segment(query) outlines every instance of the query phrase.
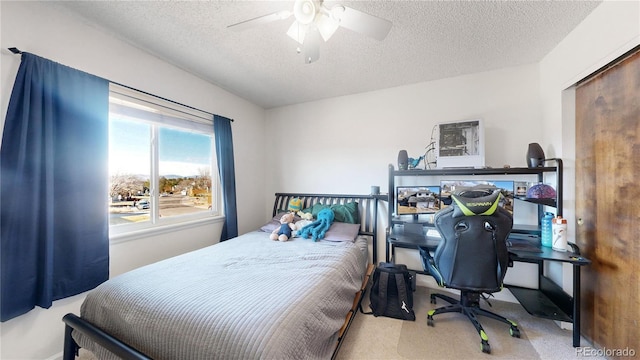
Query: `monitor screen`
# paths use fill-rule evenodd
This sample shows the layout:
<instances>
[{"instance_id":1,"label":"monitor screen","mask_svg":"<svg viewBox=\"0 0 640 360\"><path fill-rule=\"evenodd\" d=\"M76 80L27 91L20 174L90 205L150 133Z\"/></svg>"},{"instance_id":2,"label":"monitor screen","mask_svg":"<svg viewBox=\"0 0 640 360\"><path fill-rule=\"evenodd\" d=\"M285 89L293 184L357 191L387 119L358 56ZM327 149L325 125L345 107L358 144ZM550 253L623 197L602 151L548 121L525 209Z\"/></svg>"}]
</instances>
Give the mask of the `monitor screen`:
<instances>
[{"instance_id":1,"label":"monitor screen","mask_svg":"<svg viewBox=\"0 0 640 360\"><path fill-rule=\"evenodd\" d=\"M492 192L497 189L501 191L503 196L501 197L499 205L513 214L514 185L514 181L488 180L440 180L440 200L441 208L451 205L451 194L457 194L463 191L485 191Z\"/></svg>"},{"instance_id":2,"label":"monitor screen","mask_svg":"<svg viewBox=\"0 0 640 360\"><path fill-rule=\"evenodd\" d=\"M439 200L440 186L400 186L396 188L396 215L417 214L427 214L434 213L440 209L440 202Z\"/></svg>"}]
</instances>

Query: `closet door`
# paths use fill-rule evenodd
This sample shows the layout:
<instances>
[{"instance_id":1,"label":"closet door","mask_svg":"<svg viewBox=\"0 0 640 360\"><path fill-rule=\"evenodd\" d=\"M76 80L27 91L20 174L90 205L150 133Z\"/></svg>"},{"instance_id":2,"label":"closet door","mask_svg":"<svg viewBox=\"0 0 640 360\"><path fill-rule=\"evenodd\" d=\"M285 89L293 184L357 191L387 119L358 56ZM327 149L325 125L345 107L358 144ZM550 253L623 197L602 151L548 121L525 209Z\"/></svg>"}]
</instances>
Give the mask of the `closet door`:
<instances>
[{"instance_id":1,"label":"closet door","mask_svg":"<svg viewBox=\"0 0 640 360\"><path fill-rule=\"evenodd\" d=\"M582 268L582 334L600 348L615 349L634 349L637 357L640 353L640 225L640 50L620 59L605 70L577 86L576 95L576 240L586 257L592 260L592 265ZM611 359L619 357L612 353Z\"/></svg>"}]
</instances>

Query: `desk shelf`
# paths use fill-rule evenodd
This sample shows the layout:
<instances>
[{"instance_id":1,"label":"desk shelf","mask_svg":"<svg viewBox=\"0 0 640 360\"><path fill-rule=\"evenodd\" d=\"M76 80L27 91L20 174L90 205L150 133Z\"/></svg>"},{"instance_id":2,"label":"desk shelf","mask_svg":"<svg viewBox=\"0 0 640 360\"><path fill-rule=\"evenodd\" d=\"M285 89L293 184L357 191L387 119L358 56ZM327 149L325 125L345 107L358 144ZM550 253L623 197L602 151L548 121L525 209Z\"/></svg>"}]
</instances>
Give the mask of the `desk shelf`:
<instances>
[{"instance_id":1,"label":"desk shelf","mask_svg":"<svg viewBox=\"0 0 640 360\"><path fill-rule=\"evenodd\" d=\"M423 236L411 234L395 234L389 236L388 241L391 245L399 247L404 248L418 249L418 247L426 247L431 249L435 249L440 241L440 238L436 237Z\"/></svg>"},{"instance_id":2,"label":"desk shelf","mask_svg":"<svg viewBox=\"0 0 640 360\"><path fill-rule=\"evenodd\" d=\"M553 207L557 207L557 200L555 199L539 198L530 198L518 196L516 196L513 198L523 201L530 202L536 204L549 206Z\"/></svg>"},{"instance_id":3,"label":"desk shelf","mask_svg":"<svg viewBox=\"0 0 640 360\"><path fill-rule=\"evenodd\" d=\"M527 312L534 316L547 319L572 323L573 321L572 317L567 314L541 291L537 289L533 289L510 285L506 285L506 286Z\"/></svg>"},{"instance_id":4,"label":"desk shelf","mask_svg":"<svg viewBox=\"0 0 640 360\"><path fill-rule=\"evenodd\" d=\"M393 172L395 176L446 176L469 175L477 176L480 175L537 175L546 172L554 172L558 169L555 167L538 167L532 168L515 167L511 168L457 168L435 169L426 169L394 170Z\"/></svg>"}]
</instances>

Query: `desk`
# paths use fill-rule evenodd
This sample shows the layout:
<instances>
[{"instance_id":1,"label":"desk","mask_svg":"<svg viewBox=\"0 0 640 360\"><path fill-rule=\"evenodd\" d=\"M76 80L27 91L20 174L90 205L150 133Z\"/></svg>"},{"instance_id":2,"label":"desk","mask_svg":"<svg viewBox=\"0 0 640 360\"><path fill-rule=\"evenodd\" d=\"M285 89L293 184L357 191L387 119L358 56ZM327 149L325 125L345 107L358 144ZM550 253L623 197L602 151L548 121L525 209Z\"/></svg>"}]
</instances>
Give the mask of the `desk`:
<instances>
[{"instance_id":1,"label":"desk","mask_svg":"<svg viewBox=\"0 0 640 360\"><path fill-rule=\"evenodd\" d=\"M580 251L577 245L569 243L573 251L561 252L544 247L533 246L537 251L523 251L519 246L513 246L509 251L511 261L534 263L538 265L538 288L528 288L512 285L505 285L528 313L534 316L560 321L573 323L573 347L580 347L580 268L591 263L591 261L580 256ZM420 246L435 250L441 239L437 237L398 233L387 236L386 262L393 262L395 255L395 247L418 249ZM561 287L544 275L543 265L545 261L561 262L571 264L573 272L573 297L568 295ZM427 271L416 271L419 273L429 275ZM514 234L514 243L522 238L520 237L516 240Z\"/></svg>"}]
</instances>

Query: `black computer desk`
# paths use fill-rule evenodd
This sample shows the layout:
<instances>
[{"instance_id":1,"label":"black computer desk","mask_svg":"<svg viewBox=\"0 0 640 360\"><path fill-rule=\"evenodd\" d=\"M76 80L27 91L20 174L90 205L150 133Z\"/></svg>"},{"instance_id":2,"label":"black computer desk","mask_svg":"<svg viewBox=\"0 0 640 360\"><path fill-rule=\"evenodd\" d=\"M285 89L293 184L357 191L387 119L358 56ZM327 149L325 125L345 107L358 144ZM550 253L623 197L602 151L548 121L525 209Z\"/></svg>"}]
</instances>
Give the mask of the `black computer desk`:
<instances>
[{"instance_id":1,"label":"black computer desk","mask_svg":"<svg viewBox=\"0 0 640 360\"><path fill-rule=\"evenodd\" d=\"M569 242L572 251L561 252L537 245L533 242L523 243L521 236L514 235L509 242L510 262L521 262L538 264L538 288L529 288L506 284L505 285L528 313L534 316L559 321L573 323L573 347L580 347L580 268L591 263L591 261L581 256L579 246ZM405 235L400 233L388 236L386 252L386 262L394 262L396 247L414 249L424 246L434 251L440 241L440 237L424 236L409 234ZM573 277L573 296L568 295L563 289L544 274L544 264L547 261L566 263L572 265ZM414 270L419 273L429 275L425 270Z\"/></svg>"}]
</instances>

